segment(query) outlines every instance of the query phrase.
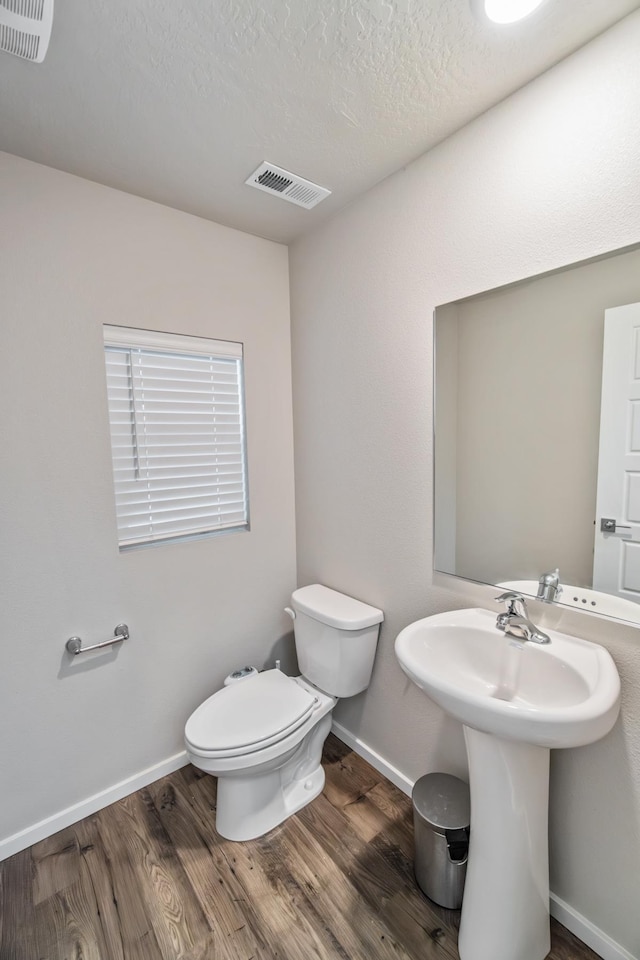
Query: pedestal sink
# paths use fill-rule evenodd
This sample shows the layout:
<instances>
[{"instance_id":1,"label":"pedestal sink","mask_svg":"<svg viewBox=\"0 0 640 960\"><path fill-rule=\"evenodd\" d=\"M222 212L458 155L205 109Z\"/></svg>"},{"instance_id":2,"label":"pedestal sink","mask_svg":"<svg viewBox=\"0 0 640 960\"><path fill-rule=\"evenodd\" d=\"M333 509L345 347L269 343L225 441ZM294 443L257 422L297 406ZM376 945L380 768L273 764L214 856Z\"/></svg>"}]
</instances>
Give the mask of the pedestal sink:
<instances>
[{"instance_id":1,"label":"pedestal sink","mask_svg":"<svg viewBox=\"0 0 640 960\"><path fill-rule=\"evenodd\" d=\"M548 630L552 643L541 645L513 639L496 629L496 614L481 608L438 614L409 625L397 637L395 651L403 671L437 704L463 724L468 756L471 799L471 838L459 938L460 960L542 960L549 953L548 798L550 749L586 745L606 735L614 725L619 709L620 684L617 670L609 653L602 646Z\"/></svg>"}]
</instances>

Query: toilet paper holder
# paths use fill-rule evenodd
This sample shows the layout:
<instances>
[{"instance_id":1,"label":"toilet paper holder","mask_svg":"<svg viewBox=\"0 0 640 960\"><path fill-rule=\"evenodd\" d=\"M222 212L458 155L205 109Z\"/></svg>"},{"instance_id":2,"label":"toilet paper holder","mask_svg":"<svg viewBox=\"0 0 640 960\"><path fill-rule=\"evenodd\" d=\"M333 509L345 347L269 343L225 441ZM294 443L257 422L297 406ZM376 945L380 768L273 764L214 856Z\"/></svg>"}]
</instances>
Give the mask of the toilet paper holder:
<instances>
[{"instance_id":1,"label":"toilet paper holder","mask_svg":"<svg viewBox=\"0 0 640 960\"><path fill-rule=\"evenodd\" d=\"M66 650L74 656L83 653L103 648L122 641L129 639L129 629L126 624L120 623L114 629L114 636L105 641L94 644L87 647L83 647L81 638L77 636L70 637L67 641L65 645Z\"/></svg>"}]
</instances>

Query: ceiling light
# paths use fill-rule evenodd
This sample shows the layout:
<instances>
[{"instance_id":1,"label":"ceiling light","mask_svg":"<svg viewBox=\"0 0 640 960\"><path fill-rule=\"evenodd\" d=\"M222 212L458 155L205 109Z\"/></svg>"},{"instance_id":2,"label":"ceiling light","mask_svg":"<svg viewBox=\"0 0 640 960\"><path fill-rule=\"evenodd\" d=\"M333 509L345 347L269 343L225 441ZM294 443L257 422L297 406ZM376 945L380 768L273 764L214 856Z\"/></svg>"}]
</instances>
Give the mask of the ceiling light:
<instances>
[{"instance_id":1,"label":"ceiling light","mask_svg":"<svg viewBox=\"0 0 640 960\"><path fill-rule=\"evenodd\" d=\"M479 12L492 21L501 24L513 23L526 17L542 4L545 0L471 0L475 13Z\"/></svg>"}]
</instances>

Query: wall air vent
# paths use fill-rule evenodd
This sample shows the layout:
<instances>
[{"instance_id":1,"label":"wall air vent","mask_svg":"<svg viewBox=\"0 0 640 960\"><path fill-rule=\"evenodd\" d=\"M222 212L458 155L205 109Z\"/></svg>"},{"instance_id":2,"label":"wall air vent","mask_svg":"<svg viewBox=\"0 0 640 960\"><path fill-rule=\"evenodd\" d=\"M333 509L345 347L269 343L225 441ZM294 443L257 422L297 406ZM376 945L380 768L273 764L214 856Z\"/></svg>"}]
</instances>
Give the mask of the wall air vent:
<instances>
[{"instance_id":1,"label":"wall air vent","mask_svg":"<svg viewBox=\"0 0 640 960\"><path fill-rule=\"evenodd\" d=\"M21 58L39 63L43 61L49 44L53 19L54 0L0 0L0 52L6 52Z\"/></svg>"},{"instance_id":2,"label":"wall air vent","mask_svg":"<svg viewBox=\"0 0 640 960\"><path fill-rule=\"evenodd\" d=\"M268 162L263 162L245 182L246 184L303 207L310 209L330 195L331 191Z\"/></svg>"}]
</instances>

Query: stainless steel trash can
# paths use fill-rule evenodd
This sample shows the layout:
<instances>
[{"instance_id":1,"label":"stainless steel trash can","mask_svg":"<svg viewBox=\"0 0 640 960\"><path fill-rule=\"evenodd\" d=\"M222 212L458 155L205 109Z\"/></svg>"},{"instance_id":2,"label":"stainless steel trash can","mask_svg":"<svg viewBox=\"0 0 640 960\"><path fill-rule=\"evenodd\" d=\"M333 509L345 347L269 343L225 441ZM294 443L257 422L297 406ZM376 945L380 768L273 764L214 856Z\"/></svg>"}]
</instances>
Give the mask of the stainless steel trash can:
<instances>
[{"instance_id":1,"label":"stainless steel trash can","mask_svg":"<svg viewBox=\"0 0 640 960\"><path fill-rule=\"evenodd\" d=\"M441 773L431 773L420 778L415 784L412 792L415 840L415 875L419 886L428 897L439 905L452 909L460 909L462 902L467 863L470 819L470 798L468 785L452 775Z\"/></svg>"}]
</instances>

